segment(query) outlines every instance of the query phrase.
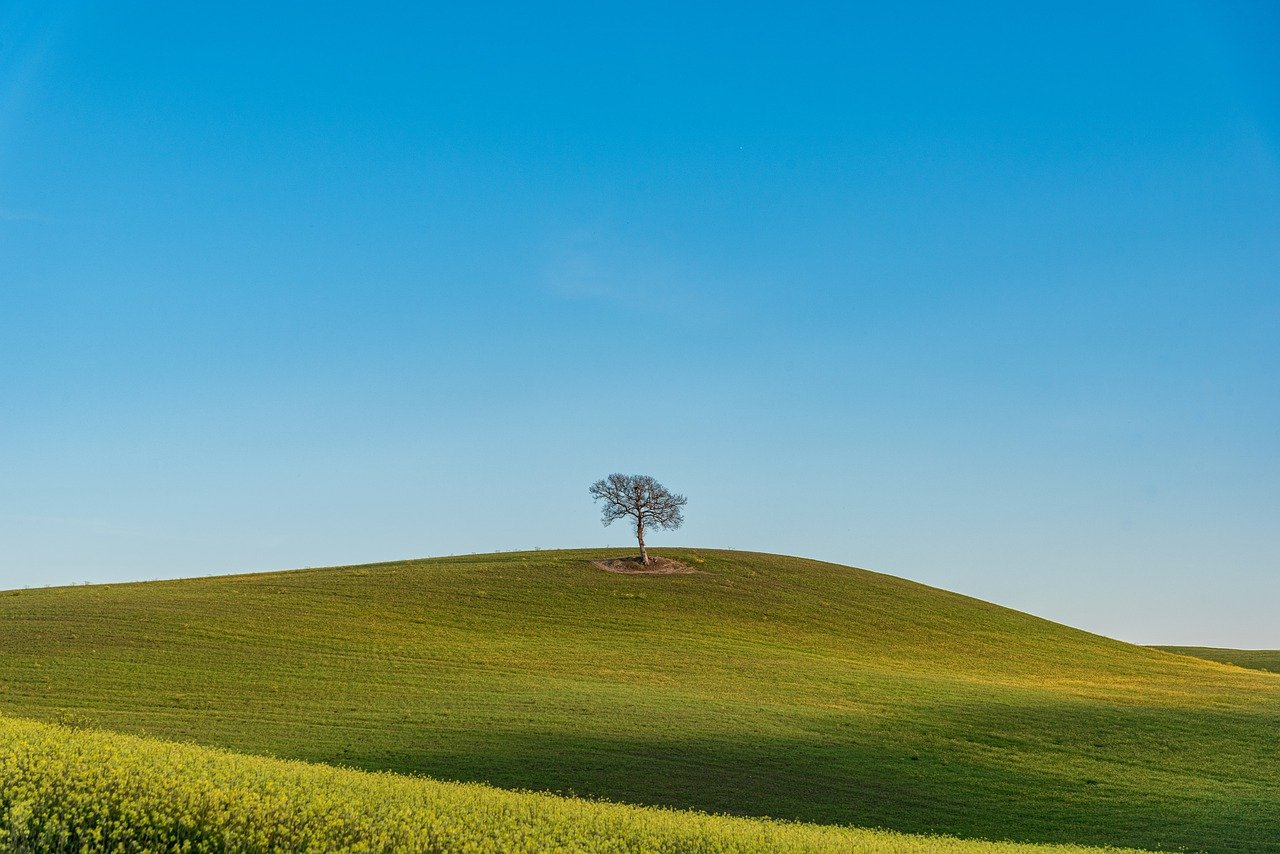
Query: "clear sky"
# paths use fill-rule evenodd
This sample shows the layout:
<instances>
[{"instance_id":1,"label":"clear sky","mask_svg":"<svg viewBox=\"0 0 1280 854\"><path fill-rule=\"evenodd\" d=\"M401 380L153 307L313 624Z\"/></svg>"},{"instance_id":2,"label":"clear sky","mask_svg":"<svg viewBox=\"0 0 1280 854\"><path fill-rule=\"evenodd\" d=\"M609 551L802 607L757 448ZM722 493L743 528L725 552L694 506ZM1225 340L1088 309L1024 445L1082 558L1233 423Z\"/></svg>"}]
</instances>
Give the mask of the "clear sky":
<instances>
[{"instance_id":1,"label":"clear sky","mask_svg":"<svg viewBox=\"0 0 1280 854\"><path fill-rule=\"evenodd\" d=\"M903 575L1130 641L1280 648L1280 7L1272 2L1153 3L379 4L0 2L0 587L173 577L499 550L627 544L628 528L603 528L586 487L611 471L649 473L689 498L684 529L649 541L807 555Z\"/></svg>"}]
</instances>

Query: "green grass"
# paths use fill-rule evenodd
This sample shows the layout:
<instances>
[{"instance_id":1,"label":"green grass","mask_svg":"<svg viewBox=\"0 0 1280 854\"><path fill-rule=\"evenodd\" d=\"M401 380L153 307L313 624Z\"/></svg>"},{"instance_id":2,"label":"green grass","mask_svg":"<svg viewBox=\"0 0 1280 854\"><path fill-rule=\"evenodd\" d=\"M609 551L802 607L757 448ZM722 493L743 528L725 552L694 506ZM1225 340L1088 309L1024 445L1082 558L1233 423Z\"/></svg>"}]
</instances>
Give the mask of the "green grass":
<instances>
[{"instance_id":1,"label":"green grass","mask_svg":"<svg viewBox=\"0 0 1280 854\"><path fill-rule=\"evenodd\" d=\"M1230 664L1249 669L1280 673L1280 650L1247 650L1205 647L1171 646L1153 646L1152 648L1175 654L1190 656L1226 664Z\"/></svg>"},{"instance_id":2,"label":"green grass","mask_svg":"<svg viewBox=\"0 0 1280 854\"><path fill-rule=\"evenodd\" d=\"M801 559L721 551L665 551L702 569L696 576L634 577L599 572L586 561L621 551L506 554L144 584L27 590L0 595L0 712L196 742L246 752L663 806L979 838L1226 851L1280 851L1280 678L1112 641L992 605L884 575Z\"/></svg>"},{"instance_id":3,"label":"green grass","mask_svg":"<svg viewBox=\"0 0 1280 854\"><path fill-rule=\"evenodd\" d=\"M679 812L499 790L473 784L447 783L240 755L204 748L0 718L0 849L11 852L123 852L156 851L423 852L514 854L521 852L703 852L707 854L799 852L889 854L1084 854L1095 849L990 843Z\"/></svg>"}]
</instances>

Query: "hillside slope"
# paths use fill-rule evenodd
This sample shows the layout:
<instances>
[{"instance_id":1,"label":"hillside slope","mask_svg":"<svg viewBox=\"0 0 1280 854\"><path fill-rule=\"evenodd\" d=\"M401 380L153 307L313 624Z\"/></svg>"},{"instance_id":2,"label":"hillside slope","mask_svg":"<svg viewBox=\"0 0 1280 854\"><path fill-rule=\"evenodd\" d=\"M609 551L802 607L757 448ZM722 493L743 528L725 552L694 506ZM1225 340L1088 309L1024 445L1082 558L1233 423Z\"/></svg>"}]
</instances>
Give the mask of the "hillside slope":
<instances>
[{"instance_id":1,"label":"hillside slope","mask_svg":"<svg viewBox=\"0 0 1280 854\"><path fill-rule=\"evenodd\" d=\"M473 784L452 783L241 755L208 748L0 718L0 850L77 852L170 851L223 853L228 851L349 852L421 852L425 854L540 854L545 851L632 854L777 854L783 852L819 854L1104 854L1101 848L1028 845L905 835L888 832L715 816L499 790Z\"/></svg>"},{"instance_id":2,"label":"hillside slope","mask_svg":"<svg viewBox=\"0 0 1280 854\"><path fill-rule=\"evenodd\" d=\"M972 599L875 573L800 559L720 551L668 551L700 569L694 576L624 576L599 571L589 561L618 551L505 554L143 584L13 591L0 598L0 713L64 720L278 756L670 806L986 838L1228 851L1280 851L1280 678L1115 642Z\"/></svg>"},{"instance_id":3,"label":"hillside slope","mask_svg":"<svg viewBox=\"0 0 1280 854\"><path fill-rule=\"evenodd\" d=\"M1190 656L1251 669L1280 673L1280 650L1252 650L1206 647L1168 646L1152 646L1151 648L1176 654Z\"/></svg>"}]
</instances>

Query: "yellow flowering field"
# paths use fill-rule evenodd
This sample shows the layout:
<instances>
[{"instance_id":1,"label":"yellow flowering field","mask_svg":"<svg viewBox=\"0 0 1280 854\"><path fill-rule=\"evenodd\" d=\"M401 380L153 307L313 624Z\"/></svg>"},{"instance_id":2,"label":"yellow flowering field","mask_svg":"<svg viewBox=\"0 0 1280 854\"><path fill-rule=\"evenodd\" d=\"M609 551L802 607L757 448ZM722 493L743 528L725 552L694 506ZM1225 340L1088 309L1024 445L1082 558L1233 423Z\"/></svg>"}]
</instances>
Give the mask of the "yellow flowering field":
<instances>
[{"instance_id":1,"label":"yellow flowering field","mask_svg":"<svg viewBox=\"0 0 1280 854\"><path fill-rule=\"evenodd\" d=\"M722 816L581 800L236 754L214 749L0 717L0 850L18 852L265 852L269 851L550 852L1065 852L1099 851L1081 847L982 842Z\"/></svg>"}]
</instances>

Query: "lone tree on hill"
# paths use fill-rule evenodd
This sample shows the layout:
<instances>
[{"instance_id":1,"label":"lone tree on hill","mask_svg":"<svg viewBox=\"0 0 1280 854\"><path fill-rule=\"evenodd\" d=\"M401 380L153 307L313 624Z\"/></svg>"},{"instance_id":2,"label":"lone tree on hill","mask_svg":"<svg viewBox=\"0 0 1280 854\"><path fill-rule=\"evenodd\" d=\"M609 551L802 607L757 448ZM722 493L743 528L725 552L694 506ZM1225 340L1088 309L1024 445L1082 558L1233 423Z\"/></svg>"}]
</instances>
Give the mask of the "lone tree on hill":
<instances>
[{"instance_id":1,"label":"lone tree on hill","mask_svg":"<svg viewBox=\"0 0 1280 854\"><path fill-rule=\"evenodd\" d=\"M639 545L641 562L646 565L650 563L644 540L645 529L649 526L667 529L678 529L683 522L681 508L688 502L684 496L673 494L653 478L645 475L626 475L615 473L593 484L589 490L594 499L603 501L602 522L607 526L616 520L628 516L632 518Z\"/></svg>"}]
</instances>

